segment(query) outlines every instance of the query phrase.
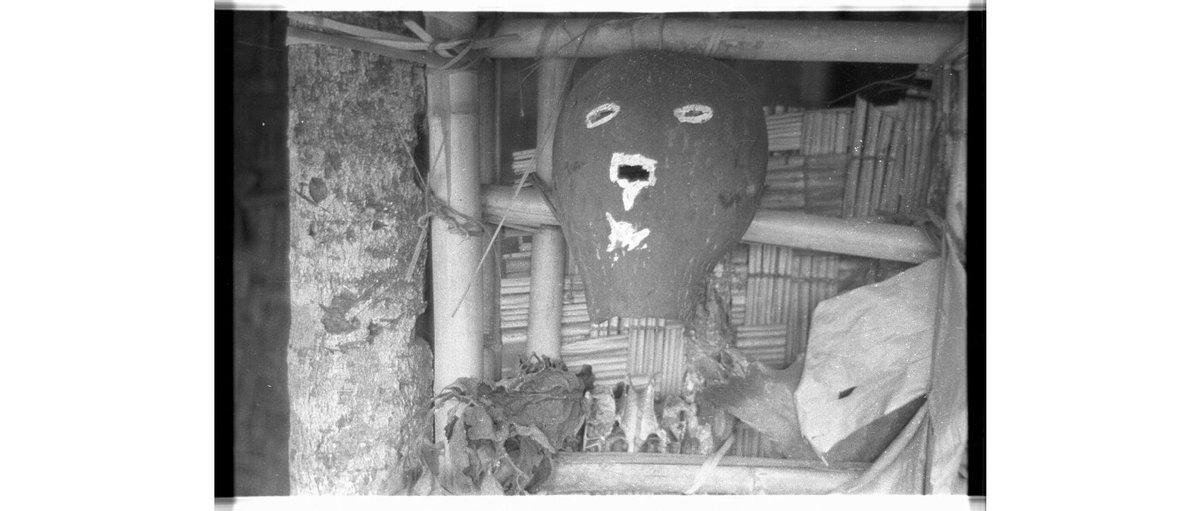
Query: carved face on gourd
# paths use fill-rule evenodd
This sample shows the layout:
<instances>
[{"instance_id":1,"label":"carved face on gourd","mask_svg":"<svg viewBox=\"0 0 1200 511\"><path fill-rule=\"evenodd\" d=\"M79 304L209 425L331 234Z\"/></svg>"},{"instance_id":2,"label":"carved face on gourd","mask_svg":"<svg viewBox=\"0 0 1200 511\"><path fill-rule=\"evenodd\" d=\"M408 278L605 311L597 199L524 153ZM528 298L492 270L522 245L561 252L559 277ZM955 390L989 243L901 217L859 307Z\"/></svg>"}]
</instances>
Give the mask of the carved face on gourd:
<instances>
[{"instance_id":1,"label":"carved face on gourd","mask_svg":"<svg viewBox=\"0 0 1200 511\"><path fill-rule=\"evenodd\" d=\"M749 96L749 85L736 71L714 60L696 55L657 51L642 51L610 57L589 70L565 97L556 127L553 155L554 199L566 239L584 279L592 322L602 322L614 316L688 320L702 298L706 277L718 260L740 240L756 212L764 187L767 152L766 127L760 104Z\"/></svg>"}]
</instances>

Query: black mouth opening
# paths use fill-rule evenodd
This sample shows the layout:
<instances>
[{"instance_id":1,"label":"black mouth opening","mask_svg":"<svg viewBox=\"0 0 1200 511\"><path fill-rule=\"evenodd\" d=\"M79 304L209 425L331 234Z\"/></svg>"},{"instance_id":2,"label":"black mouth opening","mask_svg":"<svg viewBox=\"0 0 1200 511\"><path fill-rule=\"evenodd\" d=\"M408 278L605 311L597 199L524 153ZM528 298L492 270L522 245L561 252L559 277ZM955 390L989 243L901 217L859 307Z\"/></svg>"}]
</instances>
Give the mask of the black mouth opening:
<instances>
[{"instance_id":1,"label":"black mouth opening","mask_svg":"<svg viewBox=\"0 0 1200 511\"><path fill-rule=\"evenodd\" d=\"M637 181L648 181L650 176L649 171L640 165L619 165L617 174L619 179L623 179L630 182Z\"/></svg>"}]
</instances>

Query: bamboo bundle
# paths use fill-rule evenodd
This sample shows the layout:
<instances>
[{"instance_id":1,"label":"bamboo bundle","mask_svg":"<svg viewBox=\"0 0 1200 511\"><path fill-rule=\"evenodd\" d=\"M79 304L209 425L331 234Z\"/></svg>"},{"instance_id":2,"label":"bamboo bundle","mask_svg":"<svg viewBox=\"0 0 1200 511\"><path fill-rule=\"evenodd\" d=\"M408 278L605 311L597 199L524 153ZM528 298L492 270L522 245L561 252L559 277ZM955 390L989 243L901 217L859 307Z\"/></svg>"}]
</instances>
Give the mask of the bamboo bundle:
<instances>
[{"instance_id":1,"label":"bamboo bundle","mask_svg":"<svg viewBox=\"0 0 1200 511\"><path fill-rule=\"evenodd\" d=\"M878 135L879 136L873 161L874 165L868 204L865 215L875 215L879 210L887 166L889 152L892 146L893 127L895 120L892 115L882 114Z\"/></svg>"},{"instance_id":2,"label":"bamboo bundle","mask_svg":"<svg viewBox=\"0 0 1200 511\"><path fill-rule=\"evenodd\" d=\"M834 124L834 112L830 110L822 110L819 117L820 127L818 131L819 135L815 154L826 154L833 153Z\"/></svg>"},{"instance_id":3,"label":"bamboo bundle","mask_svg":"<svg viewBox=\"0 0 1200 511\"><path fill-rule=\"evenodd\" d=\"M798 292L799 296L799 310L798 329L803 332L802 339L802 343L789 346L788 359L794 359L800 355L800 349L807 341L807 335L809 330L811 306L811 292L812 284L810 280L812 275L812 265L813 257L810 255L802 255L799 259L799 266L800 288Z\"/></svg>"},{"instance_id":4,"label":"bamboo bundle","mask_svg":"<svg viewBox=\"0 0 1200 511\"><path fill-rule=\"evenodd\" d=\"M779 368L786 365L787 338L788 330L786 324L771 324L769 325L748 325L740 326L735 329L735 347L749 358L757 360L770 367Z\"/></svg>"},{"instance_id":5,"label":"bamboo bundle","mask_svg":"<svg viewBox=\"0 0 1200 511\"><path fill-rule=\"evenodd\" d=\"M780 247L771 245L765 246L765 249L769 256L769 265L767 268L767 276L770 292L768 295L768 302L765 308L767 312L764 322L774 323L778 322L781 285L779 274Z\"/></svg>"},{"instance_id":6,"label":"bamboo bundle","mask_svg":"<svg viewBox=\"0 0 1200 511\"><path fill-rule=\"evenodd\" d=\"M536 161L537 149L529 149L527 150L516 151L512 153L513 162L511 168L514 174L519 177L536 171Z\"/></svg>"},{"instance_id":7,"label":"bamboo bundle","mask_svg":"<svg viewBox=\"0 0 1200 511\"><path fill-rule=\"evenodd\" d=\"M627 374L628 353L630 345L627 334L595 338L569 343L564 343L562 347L562 359L572 371L576 371L584 365L591 365L596 384L603 384L612 385L624 380Z\"/></svg>"},{"instance_id":8,"label":"bamboo bundle","mask_svg":"<svg viewBox=\"0 0 1200 511\"><path fill-rule=\"evenodd\" d=\"M761 436L757 431L740 421L735 423L733 435L735 436L734 445L730 451L735 455L749 457L759 457Z\"/></svg>"},{"instance_id":9,"label":"bamboo bundle","mask_svg":"<svg viewBox=\"0 0 1200 511\"><path fill-rule=\"evenodd\" d=\"M830 260L827 267L826 280L826 288L825 293L826 299L837 296L840 280L839 276L840 258L838 255L830 255L826 257Z\"/></svg>"},{"instance_id":10,"label":"bamboo bundle","mask_svg":"<svg viewBox=\"0 0 1200 511\"><path fill-rule=\"evenodd\" d=\"M904 143L901 161L901 171L895 186L895 211L903 214L910 214L910 205L909 188L915 172L914 165L915 156L917 152L917 124L920 107L919 101L911 100L908 105L904 131Z\"/></svg>"},{"instance_id":11,"label":"bamboo bundle","mask_svg":"<svg viewBox=\"0 0 1200 511\"><path fill-rule=\"evenodd\" d=\"M762 245L752 244L749 248L747 268L746 315L745 322L748 324L758 324L762 301L761 290L762 285L761 270Z\"/></svg>"},{"instance_id":12,"label":"bamboo bundle","mask_svg":"<svg viewBox=\"0 0 1200 511\"><path fill-rule=\"evenodd\" d=\"M828 110L822 112L821 123L822 121L820 144L820 150L818 154L826 154L835 152L834 142L836 135L836 117L837 113L833 111Z\"/></svg>"},{"instance_id":13,"label":"bamboo bundle","mask_svg":"<svg viewBox=\"0 0 1200 511\"><path fill-rule=\"evenodd\" d=\"M843 218L850 218L856 216L856 208L859 183L859 176L863 160L865 134L866 132L868 103L861 97L857 97L853 117L853 133L851 137L850 148L851 159L846 171L845 188L843 197L842 214Z\"/></svg>"},{"instance_id":14,"label":"bamboo bundle","mask_svg":"<svg viewBox=\"0 0 1200 511\"><path fill-rule=\"evenodd\" d=\"M766 245L762 245L761 250L763 254L763 260L762 277L764 285L764 291L759 309L763 312L758 318L757 324L760 324L772 322L774 311L776 283L776 279L773 277L776 251L774 246Z\"/></svg>"},{"instance_id":15,"label":"bamboo bundle","mask_svg":"<svg viewBox=\"0 0 1200 511\"><path fill-rule=\"evenodd\" d=\"M844 154L848 152L847 144L849 137L848 132L853 113L852 109L839 109L837 116L836 136L834 141L835 147L835 153L840 154Z\"/></svg>"},{"instance_id":16,"label":"bamboo bundle","mask_svg":"<svg viewBox=\"0 0 1200 511\"><path fill-rule=\"evenodd\" d=\"M922 128L924 116L924 101L918 101L913 109L913 119L910 128L910 149L907 156L909 169L906 174L907 178L903 184L901 212L909 216L916 212L918 181L921 173L920 162L926 140Z\"/></svg>"},{"instance_id":17,"label":"bamboo bundle","mask_svg":"<svg viewBox=\"0 0 1200 511\"><path fill-rule=\"evenodd\" d=\"M782 113L774 115L767 115L766 120L769 152L784 151L792 151L801 148L801 136L804 113Z\"/></svg>"},{"instance_id":18,"label":"bamboo bundle","mask_svg":"<svg viewBox=\"0 0 1200 511\"><path fill-rule=\"evenodd\" d=\"M916 202L914 206L918 211L925 208L928 202L928 192L931 182L933 150L933 127L934 123L933 106L932 102L923 102L923 120L921 128L922 135L925 139L921 148L921 157L918 164L920 170L917 185L917 189L913 195Z\"/></svg>"},{"instance_id":19,"label":"bamboo bundle","mask_svg":"<svg viewBox=\"0 0 1200 511\"><path fill-rule=\"evenodd\" d=\"M828 110L813 110L814 114L812 120L813 125L812 136L808 150L806 152L807 155L817 155L826 153L823 143L826 133L827 126L826 119L828 115Z\"/></svg>"},{"instance_id":20,"label":"bamboo bundle","mask_svg":"<svg viewBox=\"0 0 1200 511\"><path fill-rule=\"evenodd\" d=\"M868 105L868 113L866 137L864 141L864 149L859 177L858 188L855 201L855 216L866 216L870 210L870 204L871 192L873 184L878 147L879 132L883 117L881 111L872 105Z\"/></svg>"},{"instance_id":21,"label":"bamboo bundle","mask_svg":"<svg viewBox=\"0 0 1200 511\"><path fill-rule=\"evenodd\" d=\"M881 192L875 210L887 213L895 212L894 202L895 186L897 175L900 171L900 153L906 141L904 137L905 133L905 120L907 116L907 102L902 101L898 104L899 108L898 114L894 119L891 127L890 142L884 161L884 171L881 177Z\"/></svg>"}]
</instances>

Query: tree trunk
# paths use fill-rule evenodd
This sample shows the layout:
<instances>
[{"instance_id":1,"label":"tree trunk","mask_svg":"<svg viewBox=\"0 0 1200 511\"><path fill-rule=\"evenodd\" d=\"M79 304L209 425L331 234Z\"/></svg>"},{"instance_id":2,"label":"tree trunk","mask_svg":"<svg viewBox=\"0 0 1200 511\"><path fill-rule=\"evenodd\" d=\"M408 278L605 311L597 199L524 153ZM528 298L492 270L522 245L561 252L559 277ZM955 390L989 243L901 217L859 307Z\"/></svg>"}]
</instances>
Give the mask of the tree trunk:
<instances>
[{"instance_id":1,"label":"tree trunk","mask_svg":"<svg viewBox=\"0 0 1200 511\"><path fill-rule=\"evenodd\" d=\"M413 164L405 148L417 145L416 115L423 110L424 86L423 69L400 61L344 49L315 45L289 46L289 121L292 312L288 361L291 405L290 475L292 494L392 494L398 490L401 449L423 431L432 390L432 358L427 342L414 335L414 320L423 310L424 243L418 219L425 212L422 197L413 180ZM400 32L400 15L329 13L328 17L362 26Z\"/></svg>"}]
</instances>

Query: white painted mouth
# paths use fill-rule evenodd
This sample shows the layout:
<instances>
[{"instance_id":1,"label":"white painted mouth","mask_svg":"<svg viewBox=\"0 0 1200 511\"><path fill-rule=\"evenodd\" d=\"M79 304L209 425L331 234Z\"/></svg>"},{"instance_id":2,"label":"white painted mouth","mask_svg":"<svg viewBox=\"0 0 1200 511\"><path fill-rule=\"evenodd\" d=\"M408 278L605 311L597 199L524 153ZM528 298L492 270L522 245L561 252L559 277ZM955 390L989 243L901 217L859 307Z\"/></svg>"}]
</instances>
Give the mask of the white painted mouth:
<instances>
[{"instance_id":1,"label":"white painted mouth","mask_svg":"<svg viewBox=\"0 0 1200 511\"><path fill-rule=\"evenodd\" d=\"M712 108L706 105L700 104L690 104L675 109L673 112L678 121L682 123L701 124L706 122L712 118L713 114Z\"/></svg>"},{"instance_id":2,"label":"white painted mouth","mask_svg":"<svg viewBox=\"0 0 1200 511\"><path fill-rule=\"evenodd\" d=\"M650 233L650 229L635 230L633 224L628 222L616 221L610 213L606 212L606 217L610 225L609 244L607 248L607 252L612 252L618 248L622 248L626 251L631 251L640 248L644 248L641 244ZM619 259L619 255L615 256Z\"/></svg>"},{"instance_id":3,"label":"white painted mouth","mask_svg":"<svg viewBox=\"0 0 1200 511\"><path fill-rule=\"evenodd\" d=\"M624 208L627 212L633 207L636 197L642 189L656 184L655 172L657 161L638 154L630 154L614 152L610 161L610 181L617 184L622 190L622 199ZM629 180L620 175L621 166L634 166L639 167L648 173L648 178L644 180Z\"/></svg>"}]
</instances>

